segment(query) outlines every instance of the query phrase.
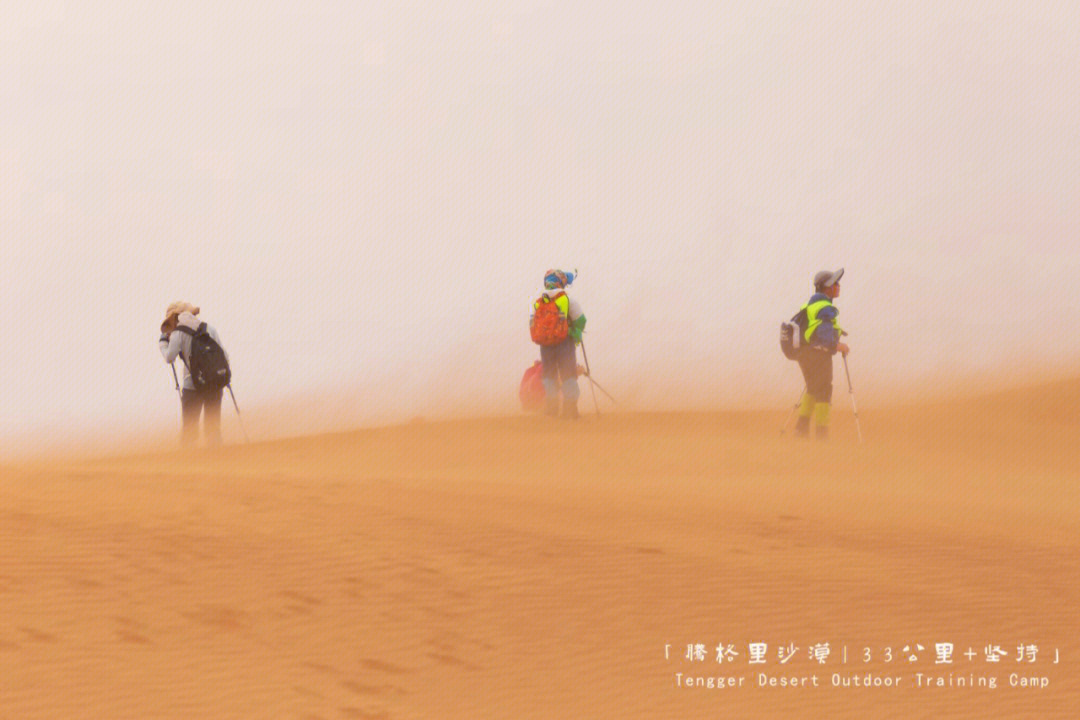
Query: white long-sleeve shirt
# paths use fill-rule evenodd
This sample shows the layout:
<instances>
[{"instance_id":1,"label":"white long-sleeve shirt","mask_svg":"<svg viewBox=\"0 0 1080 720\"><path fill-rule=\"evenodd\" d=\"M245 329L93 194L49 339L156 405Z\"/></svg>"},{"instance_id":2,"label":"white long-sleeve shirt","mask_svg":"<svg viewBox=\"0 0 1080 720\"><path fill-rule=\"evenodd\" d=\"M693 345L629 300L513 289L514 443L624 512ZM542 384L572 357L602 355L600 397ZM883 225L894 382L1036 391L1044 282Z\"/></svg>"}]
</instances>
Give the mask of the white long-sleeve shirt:
<instances>
[{"instance_id":1,"label":"white long-sleeve shirt","mask_svg":"<svg viewBox=\"0 0 1080 720\"><path fill-rule=\"evenodd\" d=\"M159 348L167 364L171 364L179 357L183 360L184 370L184 378L183 385L184 389L195 389L188 366L191 349L192 336L177 329L168 334L162 334L159 340ZM197 330L201 322L197 317L190 313L184 312L178 316L178 324L193 330ZM206 330L212 339L220 345L228 361L228 356L214 326L207 324Z\"/></svg>"}]
</instances>

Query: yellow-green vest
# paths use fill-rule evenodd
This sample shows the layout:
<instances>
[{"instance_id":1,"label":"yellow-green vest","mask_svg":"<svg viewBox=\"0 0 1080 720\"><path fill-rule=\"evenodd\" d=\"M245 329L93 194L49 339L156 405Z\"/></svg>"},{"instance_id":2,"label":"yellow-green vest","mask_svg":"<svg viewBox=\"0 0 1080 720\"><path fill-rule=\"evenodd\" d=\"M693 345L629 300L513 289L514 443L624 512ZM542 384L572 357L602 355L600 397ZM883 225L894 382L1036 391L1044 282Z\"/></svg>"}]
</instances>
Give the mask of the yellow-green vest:
<instances>
[{"instance_id":1,"label":"yellow-green vest","mask_svg":"<svg viewBox=\"0 0 1080 720\"><path fill-rule=\"evenodd\" d=\"M807 316L807 328L804 334L804 339L807 344L811 344L811 339L819 326L824 321L817 317L819 312L824 308L828 306L832 306L831 300L827 299L823 299L803 306ZM832 324L837 332L838 338L844 333L838 324L837 319L833 317Z\"/></svg>"},{"instance_id":2,"label":"yellow-green vest","mask_svg":"<svg viewBox=\"0 0 1080 720\"><path fill-rule=\"evenodd\" d=\"M569 309L569 297L563 292L550 300L556 303L561 315L568 317ZM543 299L539 299L534 302L534 311L539 308L540 303Z\"/></svg>"}]
</instances>

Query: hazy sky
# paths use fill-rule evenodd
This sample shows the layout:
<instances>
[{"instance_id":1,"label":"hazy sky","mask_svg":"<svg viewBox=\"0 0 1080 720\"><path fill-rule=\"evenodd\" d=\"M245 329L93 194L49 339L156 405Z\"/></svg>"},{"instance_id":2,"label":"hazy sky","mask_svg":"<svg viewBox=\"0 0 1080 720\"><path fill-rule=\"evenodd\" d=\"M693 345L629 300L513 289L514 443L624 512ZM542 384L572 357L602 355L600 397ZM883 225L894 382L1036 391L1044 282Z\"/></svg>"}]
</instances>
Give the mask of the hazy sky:
<instances>
[{"instance_id":1,"label":"hazy sky","mask_svg":"<svg viewBox=\"0 0 1080 720\"><path fill-rule=\"evenodd\" d=\"M310 417L324 425L513 409L519 377L537 354L527 335L528 307L548 266L581 269L574 288L589 320L586 344L597 380L635 407L720 406L793 399L802 381L777 347L777 326L807 300L815 271L845 265L840 319L852 333L852 368L868 401L901 388L917 397L927 378L973 378L1009 363L1069 371L1080 352L1080 5L1074 2L835 3L685 2L300 3L5 2L0 30L0 244L3 345L1 436L7 439L120 426L171 427L178 403L155 341L166 304L179 298L200 305L232 354L238 398L254 410L311 396L331 399Z\"/></svg>"}]
</instances>

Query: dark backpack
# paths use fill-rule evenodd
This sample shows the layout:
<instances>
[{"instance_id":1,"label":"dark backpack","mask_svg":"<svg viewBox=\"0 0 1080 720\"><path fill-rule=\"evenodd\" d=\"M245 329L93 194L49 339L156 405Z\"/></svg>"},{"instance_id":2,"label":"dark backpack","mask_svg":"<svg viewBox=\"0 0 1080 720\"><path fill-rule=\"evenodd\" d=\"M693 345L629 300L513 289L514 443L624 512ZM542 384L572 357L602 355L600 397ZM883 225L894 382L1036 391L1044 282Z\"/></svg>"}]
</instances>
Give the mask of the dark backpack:
<instances>
[{"instance_id":1,"label":"dark backpack","mask_svg":"<svg viewBox=\"0 0 1080 720\"><path fill-rule=\"evenodd\" d=\"M806 346L805 333L809 321L804 307L788 322L781 323L780 330L780 343L783 354L790 360L797 360Z\"/></svg>"},{"instance_id":2,"label":"dark backpack","mask_svg":"<svg viewBox=\"0 0 1080 720\"><path fill-rule=\"evenodd\" d=\"M177 329L191 336L191 350L186 362L193 383L196 389L209 388L225 388L231 381L231 373L226 356L222 348L207 331L207 325L203 321L195 331L181 325Z\"/></svg>"}]
</instances>

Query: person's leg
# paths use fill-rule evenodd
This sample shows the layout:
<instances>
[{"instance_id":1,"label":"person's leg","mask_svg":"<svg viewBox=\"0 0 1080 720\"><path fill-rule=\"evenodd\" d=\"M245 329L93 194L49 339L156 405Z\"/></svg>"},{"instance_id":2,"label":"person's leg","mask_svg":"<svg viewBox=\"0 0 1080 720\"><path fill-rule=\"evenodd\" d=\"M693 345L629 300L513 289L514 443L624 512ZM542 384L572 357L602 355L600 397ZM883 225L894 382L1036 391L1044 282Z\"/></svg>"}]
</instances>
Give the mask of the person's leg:
<instances>
[{"instance_id":1,"label":"person's leg","mask_svg":"<svg viewBox=\"0 0 1080 720\"><path fill-rule=\"evenodd\" d=\"M797 420L795 428L795 434L800 437L807 437L809 432L809 427L810 419L815 407L815 401L812 395L808 391L804 391L799 407L797 415Z\"/></svg>"},{"instance_id":2,"label":"person's leg","mask_svg":"<svg viewBox=\"0 0 1080 720\"><path fill-rule=\"evenodd\" d=\"M221 445L220 418L223 390L219 388L205 388L203 392L204 396L203 403L204 407L203 426L204 435L207 446L214 447Z\"/></svg>"},{"instance_id":3,"label":"person's leg","mask_svg":"<svg viewBox=\"0 0 1080 720\"><path fill-rule=\"evenodd\" d=\"M181 443L186 446L193 446L197 443L199 418L202 410L202 397L196 390L184 388L181 395L182 411L182 420Z\"/></svg>"},{"instance_id":4,"label":"person's leg","mask_svg":"<svg viewBox=\"0 0 1080 720\"><path fill-rule=\"evenodd\" d=\"M831 403L817 403L815 407L814 414L816 426L816 437L819 439L826 439L828 436L828 428L830 419L831 407Z\"/></svg>"},{"instance_id":5,"label":"person's leg","mask_svg":"<svg viewBox=\"0 0 1080 720\"><path fill-rule=\"evenodd\" d=\"M833 361L832 354L827 354L823 369L823 384L822 393L826 399L824 403L818 405L815 409L816 432L817 438L822 440L827 439L830 420L831 406L831 398L833 390Z\"/></svg>"},{"instance_id":6,"label":"person's leg","mask_svg":"<svg viewBox=\"0 0 1080 720\"><path fill-rule=\"evenodd\" d=\"M808 437L811 418L813 414L816 401L811 389L815 384L813 359L809 356L810 350L806 348L799 357L798 362L804 379L804 383L806 387L799 406L795 431L796 437Z\"/></svg>"},{"instance_id":7,"label":"person's leg","mask_svg":"<svg viewBox=\"0 0 1080 720\"><path fill-rule=\"evenodd\" d=\"M545 392L545 413L550 416L558 416L559 408L559 378L558 346L541 346L540 351L543 370L542 380Z\"/></svg>"},{"instance_id":8,"label":"person's leg","mask_svg":"<svg viewBox=\"0 0 1080 720\"><path fill-rule=\"evenodd\" d=\"M568 339L560 346L559 363L559 371L563 400L563 418L574 419L578 417L577 403L580 393L577 378L576 346L572 339Z\"/></svg>"},{"instance_id":9,"label":"person's leg","mask_svg":"<svg viewBox=\"0 0 1080 720\"><path fill-rule=\"evenodd\" d=\"M830 413L832 389L832 358L829 352L807 347L798 361L806 383L806 391L799 409L796 434L804 437L808 436L811 417L815 420L818 428L817 435L820 439L826 437Z\"/></svg>"},{"instance_id":10,"label":"person's leg","mask_svg":"<svg viewBox=\"0 0 1080 720\"><path fill-rule=\"evenodd\" d=\"M827 439L831 412L833 361L831 353L820 351L812 351L811 356L812 370L808 379L808 388L813 395L815 402L813 412L816 428L816 434L819 439Z\"/></svg>"}]
</instances>

